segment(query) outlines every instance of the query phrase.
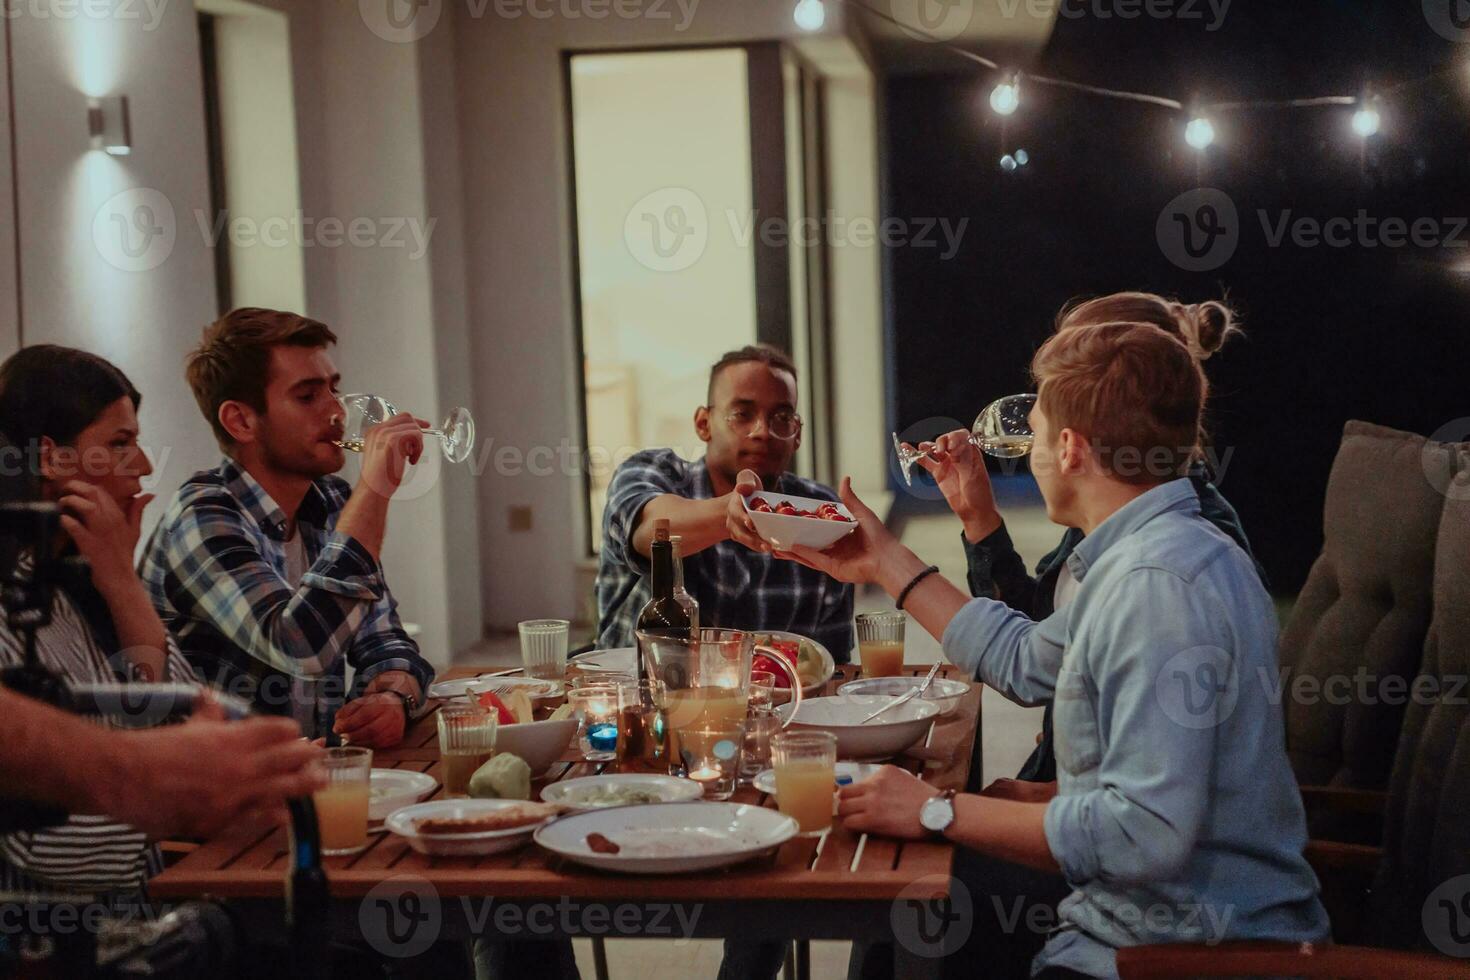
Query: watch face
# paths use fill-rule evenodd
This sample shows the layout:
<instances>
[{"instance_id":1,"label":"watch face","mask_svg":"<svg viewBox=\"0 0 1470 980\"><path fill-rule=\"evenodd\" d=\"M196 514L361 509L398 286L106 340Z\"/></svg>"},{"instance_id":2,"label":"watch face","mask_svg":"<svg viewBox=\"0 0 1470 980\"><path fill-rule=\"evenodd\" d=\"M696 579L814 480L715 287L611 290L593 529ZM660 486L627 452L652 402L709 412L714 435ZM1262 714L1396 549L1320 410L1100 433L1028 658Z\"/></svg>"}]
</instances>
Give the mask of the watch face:
<instances>
[{"instance_id":1,"label":"watch face","mask_svg":"<svg viewBox=\"0 0 1470 980\"><path fill-rule=\"evenodd\" d=\"M920 820L922 826L926 829L936 833L943 832L953 820L954 815L952 802L944 796L937 796L925 802L921 809Z\"/></svg>"}]
</instances>

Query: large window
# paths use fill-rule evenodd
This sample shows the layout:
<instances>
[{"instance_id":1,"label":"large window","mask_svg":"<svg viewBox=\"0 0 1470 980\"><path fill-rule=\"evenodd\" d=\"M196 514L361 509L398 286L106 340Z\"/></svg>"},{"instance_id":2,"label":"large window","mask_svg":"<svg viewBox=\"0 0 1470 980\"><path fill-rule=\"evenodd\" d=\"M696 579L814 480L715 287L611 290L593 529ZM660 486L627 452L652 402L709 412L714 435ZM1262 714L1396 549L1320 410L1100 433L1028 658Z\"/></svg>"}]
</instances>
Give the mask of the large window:
<instances>
[{"instance_id":1,"label":"large window","mask_svg":"<svg viewBox=\"0 0 1470 980\"><path fill-rule=\"evenodd\" d=\"M580 324L584 371L585 432L590 461L587 496L590 549L597 551L606 489L614 466L639 449L668 446L690 460L704 455L691 418L705 400L709 366L724 352L759 339L791 351L802 371L801 398L808 434L797 468L812 473L812 442L822 430L813 414L811 392L823 388L810 350L808 291L818 279L790 219L817 204L806 195L802 109L808 104L802 73L777 45L577 55L569 58Z\"/></svg>"}]
</instances>

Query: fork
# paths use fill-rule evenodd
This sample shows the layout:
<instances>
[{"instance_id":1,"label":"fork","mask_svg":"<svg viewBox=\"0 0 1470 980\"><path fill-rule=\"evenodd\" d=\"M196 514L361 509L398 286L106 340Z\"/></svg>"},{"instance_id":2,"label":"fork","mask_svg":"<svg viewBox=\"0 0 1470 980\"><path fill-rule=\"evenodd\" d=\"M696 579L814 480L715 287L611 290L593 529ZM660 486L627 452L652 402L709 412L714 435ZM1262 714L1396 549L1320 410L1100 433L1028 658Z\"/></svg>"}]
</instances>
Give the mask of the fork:
<instances>
[{"instance_id":1,"label":"fork","mask_svg":"<svg viewBox=\"0 0 1470 980\"><path fill-rule=\"evenodd\" d=\"M866 724L889 710L919 697L928 690L943 664L942 660L936 662L931 668L921 685L898 697L863 719L859 724Z\"/></svg>"}]
</instances>

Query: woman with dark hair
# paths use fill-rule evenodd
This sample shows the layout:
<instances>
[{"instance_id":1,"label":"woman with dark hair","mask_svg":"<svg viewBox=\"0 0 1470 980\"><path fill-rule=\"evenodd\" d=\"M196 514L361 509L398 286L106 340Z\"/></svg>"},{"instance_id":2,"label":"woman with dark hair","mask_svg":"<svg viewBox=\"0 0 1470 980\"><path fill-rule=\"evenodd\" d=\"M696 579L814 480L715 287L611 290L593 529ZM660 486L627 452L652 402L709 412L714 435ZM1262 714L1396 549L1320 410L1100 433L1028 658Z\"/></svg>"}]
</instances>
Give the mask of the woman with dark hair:
<instances>
[{"instance_id":1,"label":"woman with dark hair","mask_svg":"<svg viewBox=\"0 0 1470 980\"><path fill-rule=\"evenodd\" d=\"M23 349L0 366L0 431L12 448L0 461L7 479L27 482L30 496L60 503L62 529L53 545L57 555L80 554L88 563L85 571L63 571L48 624L37 632L37 652L42 665L72 681L97 684L135 681L192 681L194 676L159 620L133 565L143 511L153 496L141 492L141 482L153 469L138 441L139 392L119 369L96 355L65 347L40 345ZM100 816L74 816L64 825L44 831L0 835L0 890L24 890L39 886L134 897L158 864L158 855L141 831ZM21 664L24 650L19 637L0 619L0 667Z\"/></svg>"}]
</instances>

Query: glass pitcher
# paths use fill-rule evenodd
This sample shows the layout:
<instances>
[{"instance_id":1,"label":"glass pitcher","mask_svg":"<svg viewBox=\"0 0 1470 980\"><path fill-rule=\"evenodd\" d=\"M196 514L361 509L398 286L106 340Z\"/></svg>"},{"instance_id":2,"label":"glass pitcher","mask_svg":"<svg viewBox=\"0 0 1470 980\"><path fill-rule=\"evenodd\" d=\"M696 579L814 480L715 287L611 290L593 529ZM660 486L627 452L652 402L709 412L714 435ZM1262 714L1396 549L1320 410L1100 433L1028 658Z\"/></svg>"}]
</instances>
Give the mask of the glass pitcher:
<instances>
[{"instance_id":1,"label":"glass pitcher","mask_svg":"<svg viewBox=\"0 0 1470 980\"><path fill-rule=\"evenodd\" d=\"M686 767L679 735L727 722L741 723L746 718L753 657L758 649L788 674L794 704L785 724L790 723L802 698L801 682L794 666L772 648L755 645L753 634L737 630L706 628L698 630L693 638L663 637L641 632L636 635L650 678L658 682L669 745L670 772L680 772Z\"/></svg>"}]
</instances>

